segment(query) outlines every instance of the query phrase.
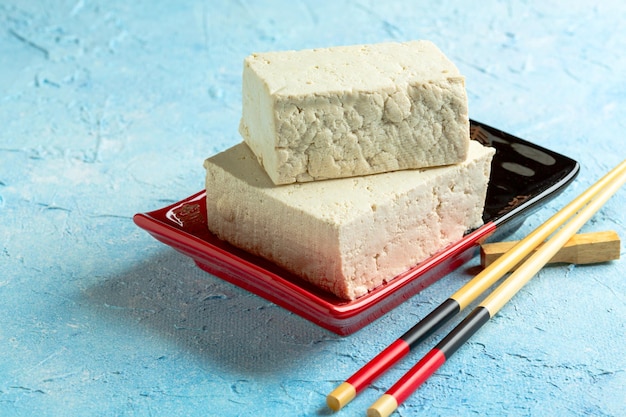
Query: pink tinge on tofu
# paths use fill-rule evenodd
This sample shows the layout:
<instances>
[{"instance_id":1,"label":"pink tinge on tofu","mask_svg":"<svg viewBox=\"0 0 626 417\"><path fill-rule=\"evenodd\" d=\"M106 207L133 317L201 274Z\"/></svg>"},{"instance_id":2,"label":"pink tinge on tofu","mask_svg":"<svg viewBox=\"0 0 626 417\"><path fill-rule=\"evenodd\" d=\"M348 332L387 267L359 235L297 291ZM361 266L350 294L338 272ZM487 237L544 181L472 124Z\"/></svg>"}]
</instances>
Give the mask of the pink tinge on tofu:
<instances>
[{"instance_id":1,"label":"pink tinge on tofu","mask_svg":"<svg viewBox=\"0 0 626 417\"><path fill-rule=\"evenodd\" d=\"M482 216L494 149L470 140L467 158L458 164L425 169L404 170L365 176L276 186L258 163L255 155L244 142L205 160L206 176L208 227L217 237L251 253L267 259L307 281L346 300L353 300L397 276L463 236L466 231L482 225Z\"/></svg>"}]
</instances>

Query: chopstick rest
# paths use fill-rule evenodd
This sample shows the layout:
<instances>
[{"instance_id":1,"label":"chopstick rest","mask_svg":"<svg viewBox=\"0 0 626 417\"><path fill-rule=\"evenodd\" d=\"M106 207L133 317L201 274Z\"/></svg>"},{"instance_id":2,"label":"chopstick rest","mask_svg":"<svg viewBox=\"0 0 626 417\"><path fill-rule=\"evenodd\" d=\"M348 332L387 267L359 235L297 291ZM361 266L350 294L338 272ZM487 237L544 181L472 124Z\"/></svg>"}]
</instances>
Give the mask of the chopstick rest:
<instances>
[{"instance_id":1,"label":"chopstick rest","mask_svg":"<svg viewBox=\"0 0 626 417\"><path fill-rule=\"evenodd\" d=\"M621 242L618 234L614 231L603 231L575 235L560 249L548 263L588 264L605 262L620 259ZM507 242L498 242L482 244L480 248L480 261L483 268L488 266L518 243L517 241L509 241ZM529 255L511 270L517 269L516 268L530 256ZM540 249L540 244L533 253Z\"/></svg>"}]
</instances>

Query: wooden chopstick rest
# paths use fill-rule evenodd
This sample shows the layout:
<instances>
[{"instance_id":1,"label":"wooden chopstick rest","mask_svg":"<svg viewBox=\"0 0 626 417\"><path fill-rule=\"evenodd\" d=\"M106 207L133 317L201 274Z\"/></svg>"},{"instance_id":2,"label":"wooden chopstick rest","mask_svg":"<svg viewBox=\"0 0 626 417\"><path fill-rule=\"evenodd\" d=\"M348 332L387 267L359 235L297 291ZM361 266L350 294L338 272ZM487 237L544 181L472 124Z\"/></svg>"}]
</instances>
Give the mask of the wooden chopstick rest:
<instances>
[{"instance_id":1,"label":"wooden chopstick rest","mask_svg":"<svg viewBox=\"0 0 626 417\"><path fill-rule=\"evenodd\" d=\"M618 235L615 231L603 231L574 235L565 245L549 262L550 263L590 264L620 259L620 239ZM489 265L515 245L516 241L502 242L488 243L481 245L480 252L481 265L483 268ZM531 253L513 268L514 269L527 258L533 254ZM535 251L542 247L540 245Z\"/></svg>"}]
</instances>

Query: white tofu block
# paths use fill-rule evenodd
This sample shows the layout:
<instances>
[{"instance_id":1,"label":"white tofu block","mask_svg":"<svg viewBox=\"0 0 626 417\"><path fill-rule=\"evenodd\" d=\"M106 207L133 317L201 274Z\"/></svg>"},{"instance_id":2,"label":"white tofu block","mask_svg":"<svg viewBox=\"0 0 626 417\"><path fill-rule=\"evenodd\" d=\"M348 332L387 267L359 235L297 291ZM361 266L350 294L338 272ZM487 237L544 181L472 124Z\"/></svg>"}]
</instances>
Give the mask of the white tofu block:
<instances>
[{"instance_id":1,"label":"white tofu block","mask_svg":"<svg viewBox=\"0 0 626 417\"><path fill-rule=\"evenodd\" d=\"M275 184L281 184L366 175L397 170L454 164L466 159L469 140L468 103L464 78L454 64L430 41L413 41L404 43L387 43L295 51L255 53L244 60L242 102L242 115L239 131Z\"/></svg>"},{"instance_id":2,"label":"white tofu block","mask_svg":"<svg viewBox=\"0 0 626 417\"><path fill-rule=\"evenodd\" d=\"M447 245L460 239L467 230L480 226L494 149L471 140L468 158L459 164L435 168L399 171L361 177L276 186L256 162L254 154L244 142L205 160L207 200L208 227L217 237L249 252L267 259L343 299L355 299L412 267Z\"/></svg>"}]
</instances>

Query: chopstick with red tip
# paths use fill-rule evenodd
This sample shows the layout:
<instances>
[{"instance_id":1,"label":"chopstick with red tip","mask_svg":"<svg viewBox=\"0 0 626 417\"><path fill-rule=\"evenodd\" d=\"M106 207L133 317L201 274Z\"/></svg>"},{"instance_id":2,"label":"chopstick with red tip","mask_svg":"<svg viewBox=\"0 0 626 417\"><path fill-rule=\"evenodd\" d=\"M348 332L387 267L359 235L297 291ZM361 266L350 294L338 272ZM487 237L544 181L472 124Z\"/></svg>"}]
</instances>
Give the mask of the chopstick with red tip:
<instances>
[{"instance_id":1,"label":"chopstick with red tip","mask_svg":"<svg viewBox=\"0 0 626 417\"><path fill-rule=\"evenodd\" d=\"M626 173L622 172L615 180L605 185L586 206L566 224L567 217L559 216L564 224L559 230L484 300L453 330L368 409L367 413L368 417L387 417L442 365L491 318L527 283L532 279L535 275L559 250L608 200L626 181ZM620 166L626 164L625 159Z\"/></svg>"},{"instance_id":2,"label":"chopstick with red tip","mask_svg":"<svg viewBox=\"0 0 626 417\"><path fill-rule=\"evenodd\" d=\"M365 388L418 345L471 303L502 277L512 269L564 223L610 183L626 173L626 160L608 173L593 185L524 239L520 241L504 255L499 258L482 271L403 335L330 393L327 397L327 405L333 410L337 411L351 401Z\"/></svg>"}]
</instances>

